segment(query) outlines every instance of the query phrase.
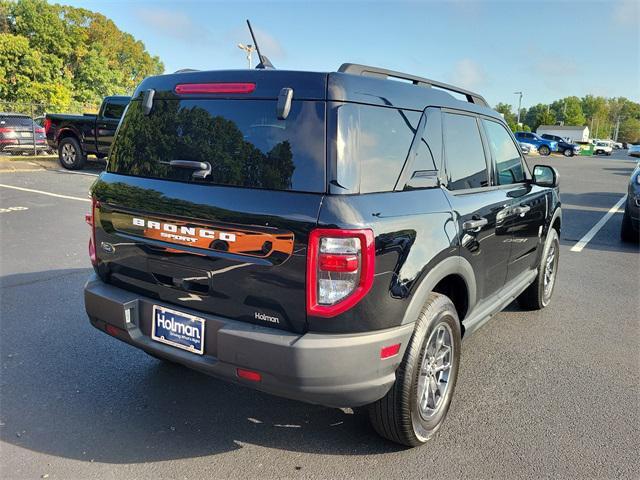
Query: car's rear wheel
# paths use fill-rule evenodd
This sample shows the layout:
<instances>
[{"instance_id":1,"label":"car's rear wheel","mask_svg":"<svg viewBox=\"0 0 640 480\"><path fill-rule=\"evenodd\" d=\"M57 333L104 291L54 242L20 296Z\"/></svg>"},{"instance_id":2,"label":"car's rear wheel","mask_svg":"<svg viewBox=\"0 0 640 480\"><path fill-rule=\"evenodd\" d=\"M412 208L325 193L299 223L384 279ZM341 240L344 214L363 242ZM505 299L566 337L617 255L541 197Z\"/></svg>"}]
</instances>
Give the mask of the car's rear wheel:
<instances>
[{"instance_id":1,"label":"car's rear wheel","mask_svg":"<svg viewBox=\"0 0 640 480\"><path fill-rule=\"evenodd\" d=\"M640 242L640 233L634 230L631 218L626 208L623 215L621 230L621 240L625 242L633 242L637 243Z\"/></svg>"},{"instance_id":2,"label":"car's rear wheel","mask_svg":"<svg viewBox=\"0 0 640 480\"><path fill-rule=\"evenodd\" d=\"M538 150L541 155L546 156L550 155L550 150L548 146L544 145L541 145Z\"/></svg>"},{"instance_id":3,"label":"car's rear wheel","mask_svg":"<svg viewBox=\"0 0 640 480\"><path fill-rule=\"evenodd\" d=\"M550 302L554 289L558 270L559 258L559 238L558 233L553 227L548 232L543 252L538 269L538 273L534 281L517 299L518 303L524 308L532 310L538 310L547 306Z\"/></svg>"},{"instance_id":4,"label":"car's rear wheel","mask_svg":"<svg viewBox=\"0 0 640 480\"><path fill-rule=\"evenodd\" d=\"M566 148L563 152L564 156L567 157L572 157L574 154L572 149L568 148Z\"/></svg>"},{"instance_id":5,"label":"car's rear wheel","mask_svg":"<svg viewBox=\"0 0 640 480\"><path fill-rule=\"evenodd\" d=\"M77 140L72 137L66 137L59 142L58 151L60 164L65 168L72 170L81 169L84 165L86 157Z\"/></svg>"},{"instance_id":6,"label":"car's rear wheel","mask_svg":"<svg viewBox=\"0 0 640 480\"><path fill-rule=\"evenodd\" d=\"M386 396L369 406L369 413L372 426L382 436L394 442L408 446L418 446L423 444L437 432L446 417L455 387L459 366L461 339L460 323L454 305L448 297L435 293L431 293L416 322L414 333L406 349L403 360L396 373L396 381Z\"/></svg>"}]
</instances>

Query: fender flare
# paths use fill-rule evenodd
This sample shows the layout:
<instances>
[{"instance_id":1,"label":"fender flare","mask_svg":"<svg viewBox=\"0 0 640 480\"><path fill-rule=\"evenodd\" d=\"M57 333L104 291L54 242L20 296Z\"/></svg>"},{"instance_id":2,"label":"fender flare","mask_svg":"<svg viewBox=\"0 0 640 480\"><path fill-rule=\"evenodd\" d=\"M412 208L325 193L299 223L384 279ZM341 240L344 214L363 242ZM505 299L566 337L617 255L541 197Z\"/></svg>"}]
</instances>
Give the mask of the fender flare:
<instances>
[{"instance_id":1,"label":"fender flare","mask_svg":"<svg viewBox=\"0 0 640 480\"><path fill-rule=\"evenodd\" d=\"M449 275L456 274L463 278L467 286L468 298L468 313L472 310L476 303L477 288L473 269L470 263L465 258L458 256L446 258L434 267L430 269L411 296L410 302L403 316L402 324L408 324L416 321L421 310L433 288L444 278Z\"/></svg>"},{"instance_id":2,"label":"fender flare","mask_svg":"<svg viewBox=\"0 0 640 480\"><path fill-rule=\"evenodd\" d=\"M68 127L63 127L63 128L56 132L56 136L55 140L59 147L60 139L61 135L67 132L71 132L71 135L66 135L69 136L73 136L78 142L81 148L82 148L83 139L82 138L74 128Z\"/></svg>"}]
</instances>

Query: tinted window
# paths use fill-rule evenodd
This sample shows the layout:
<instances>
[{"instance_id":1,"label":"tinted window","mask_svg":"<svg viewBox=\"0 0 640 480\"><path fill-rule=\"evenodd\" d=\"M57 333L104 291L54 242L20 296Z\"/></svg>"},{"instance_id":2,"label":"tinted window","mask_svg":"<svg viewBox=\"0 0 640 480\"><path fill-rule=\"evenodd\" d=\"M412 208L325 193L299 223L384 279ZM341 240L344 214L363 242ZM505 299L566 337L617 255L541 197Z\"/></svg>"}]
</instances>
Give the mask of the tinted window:
<instances>
[{"instance_id":1,"label":"tinted window","mask_svg":"<svg viewBox=\"0 0 640 480\"><path fill-rule=\"evenodd\" d=\"M475 117L445 113L444 118L444 138L449 180L448 189L453 190L466 189L483 187L488 185L488 172L482 142Z\"/></svg>"},{"instance_id":2,"label":"tinted window","mask_svg":"<svg viewBox=\"0 0 640 480\"><path fill-rule=\"evenodd\" d=\"M4 115L0 117L0 125L6 127L27 127L31 128L33 122L29 117L20 115Z\"/></svg>"},{"instance_id":3,"label":"tinted window","mask_svg":"<svg viewBox=\"0 0 640 480\"><path fill-rule=\"evenodd\" d=\"M130 104L112 148L108 172L189 182L199 182L255 188L317 192L325 192L325 102L305 101L293 101L290 113L286 120L277 120L275 100L166 100L155 101L151 114L146 116L142 113L141 102L135 100ZM193 178L194 170L169 165L170 160L185 160L210 163L212 173L201 181Z\"/></svg>"},{"instance_id":4,"label":"tinted window","mask_svg":"<svg viewBox=\"0 0 640 480\"><path fill-rule=\"evenodd\" d=\"M522 162L518 149L505 128L501 124L491 121L483 120L487 134L489 146L493 157L495 159L498 177L498 183L502 185L522 182L525 178Z\"/></svg>"},{"instance_id":5,"label":"tinted window","mask_svg":"<svg viewBox=\"0 0 640 480\"><path fill-rule=\"evenodd\" d=\"M365 193L389 191L393 190L409 152L420 118L420 113L389 108L355 104L342 104L338 110L338 127L337 148L338 178L352 179L357 177L357 169L360 173L360 192Z\"/></svg>"},{"instance_id":6,"label":"tinted window","mask_svg":"<svg viewBox=\"0 0 640 480\"><path fill-rule=\"evenodd\" d=\"M430 170L438 170L441 165L442 139L442 132L440 112L438 110L429 108L426 114L426 122L422 136L416 148L416 155L412 169L413 171Z\"/></svg>"},{"instance_id":7,"label":"tinted window","mask_svg":"<svg viewBox=\"0 0 640 480\"><path fill-rule=\"evenodd\" d=\"M107 103L104 110L103 116L104 118L119 119L122 115L127 104L117 103Z\"/></svg>"}]
</instances>

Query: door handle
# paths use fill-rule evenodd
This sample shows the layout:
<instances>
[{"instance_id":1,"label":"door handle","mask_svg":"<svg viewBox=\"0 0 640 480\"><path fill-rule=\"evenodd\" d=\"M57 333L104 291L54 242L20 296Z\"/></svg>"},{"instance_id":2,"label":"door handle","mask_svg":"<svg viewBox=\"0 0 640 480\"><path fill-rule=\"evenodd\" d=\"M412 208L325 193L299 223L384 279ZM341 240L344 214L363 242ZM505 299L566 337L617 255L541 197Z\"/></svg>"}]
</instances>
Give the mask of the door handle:
<instances>
[{"instance_id":1,"label":"door handle","mask_svg":"<svg viewBox=\"0 0 640 480\"><path fill-rule=\"evenodd\" d=\"M185 160L170 160L169 165L173 167L187 168L195 170L192 175L193 177L203 179L210 175L212 170L212 165L208 162L204 162Z\"/></svg>"},{"instance_id":2,"label":"door handle","mask_svg":"<svg viewBox=\"0 0 640 480\"><path fill-rule=\"evenodd\" d=\"M520 205L513 208L513 214L516 215L524 216L525 214L531 210L531 207L526 205Z\"/></svg>"},{"instance_id":3,"label":"door handle","mask_svg":"<svg viewBox=\"0 0 640 480\"><path fill-rule=\"evenodd\" d=\"M488 220L483 217L465 221L462 225L463 230L469 232L479 232L483 226L488 225Z\"/></svg>"}]
</instances>

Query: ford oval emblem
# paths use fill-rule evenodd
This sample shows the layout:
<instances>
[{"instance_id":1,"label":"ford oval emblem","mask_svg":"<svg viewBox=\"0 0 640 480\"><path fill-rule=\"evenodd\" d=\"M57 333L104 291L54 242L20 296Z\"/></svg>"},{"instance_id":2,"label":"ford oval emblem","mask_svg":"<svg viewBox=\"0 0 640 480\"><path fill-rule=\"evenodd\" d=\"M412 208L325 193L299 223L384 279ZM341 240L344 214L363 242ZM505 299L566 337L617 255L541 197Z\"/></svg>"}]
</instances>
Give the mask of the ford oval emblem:
<instances>
[{"instance_id":1,"label":"ford oval emblem","mask_svg":"<svg viewBox=\"0 0 640 480\"><path fill-rule=\"evenodd\" d=\"M115 248L112 244L105 242L101 242L101 247L105 252L110 254L115 252Z\"/></svg>"}]
</instances>

